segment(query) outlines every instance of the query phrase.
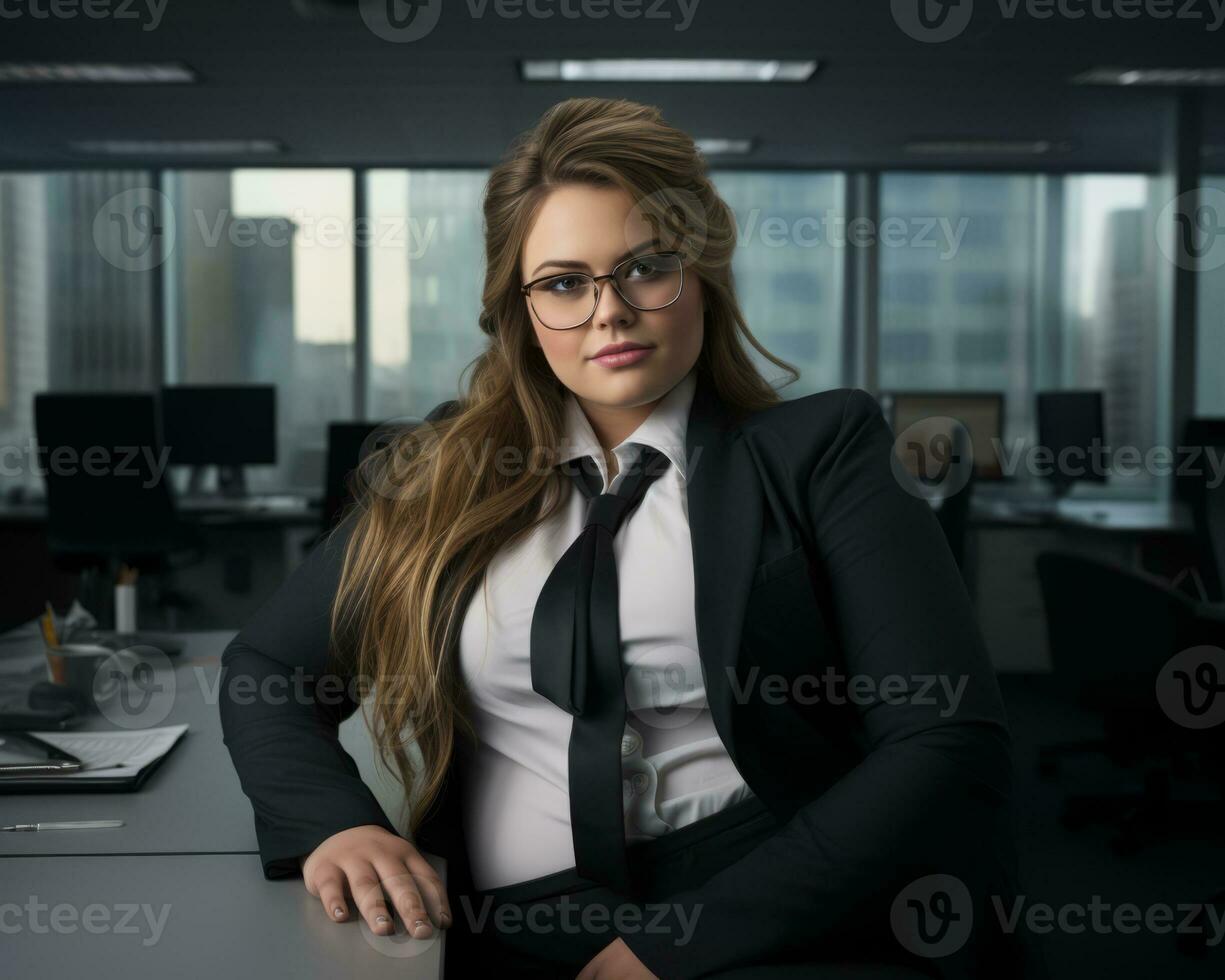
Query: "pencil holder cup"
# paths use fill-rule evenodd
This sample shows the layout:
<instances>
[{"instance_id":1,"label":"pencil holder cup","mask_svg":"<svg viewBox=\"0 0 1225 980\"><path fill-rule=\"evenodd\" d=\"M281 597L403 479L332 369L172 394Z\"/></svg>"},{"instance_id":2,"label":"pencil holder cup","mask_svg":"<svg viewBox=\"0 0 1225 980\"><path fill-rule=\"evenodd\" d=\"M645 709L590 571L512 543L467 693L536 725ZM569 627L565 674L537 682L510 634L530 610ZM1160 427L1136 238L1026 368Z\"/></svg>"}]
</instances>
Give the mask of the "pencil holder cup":
<instances>
[{"instance_id":1,"label":"pencil holder cup","mask_svg":"<svg viewBox=\"0 0 1225 980\"><path fill-rule=\"evenodd\" d=\"M80 643L70 643L46 648L49 678L52 682L64 685L74 692L90 710L98 710L101 702L109 697L109 676L126 667L124 655L102 645Z\"/></svg>"}]
</instances>

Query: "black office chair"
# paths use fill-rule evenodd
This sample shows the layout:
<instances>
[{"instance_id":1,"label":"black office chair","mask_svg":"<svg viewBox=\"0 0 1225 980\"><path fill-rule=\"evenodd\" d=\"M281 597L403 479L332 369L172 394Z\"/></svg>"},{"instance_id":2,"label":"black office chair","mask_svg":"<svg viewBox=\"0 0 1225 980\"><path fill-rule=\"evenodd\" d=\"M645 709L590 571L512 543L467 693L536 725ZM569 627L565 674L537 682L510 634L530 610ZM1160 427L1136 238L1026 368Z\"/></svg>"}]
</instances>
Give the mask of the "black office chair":
<instances>
[{"instance_id":1,"label":"black office chair","mask_svg":"<svg viewBox=\"0 0 1225 980\"><path fill-rule=\"evenodd\" d=\"M958 491L943 499L936 516L963 577L971 585L968 563L968 550L967 545L969 521L975 478L974 460L967 433L963 427L955 427L953 433L953 462L946 480L952 487L964 483Z\"/></svg>"},{"instance_id":2,"label":"black office chair","mask_svg":"<svg viewBox=\"0 0 1225 980\"><path fill-rule=\"evenodd\" d=\"M1102 717L1102 736L1092 739L1042 746L1038 761L1043 774L1052 775L1061 756L1087 752L1102 753L1122 766L1146 765L1142 792L1104 795L1074 794L1066 797L1062 822L1072 830L1101 818L1116 824L1120 832L1112 843L1118 853L1131 853L1162 832L1175 817L1200 822L1202 807L1171 801L1171 776L1185 773L1189 753L1201 762L1214 795L1209 804L1210 820L1225 820L1225 733L1187 729L1165 715L1155 695L1158 673L1175 653L1203 643L1225 648L1225 617L1220 610L1194 601L1153 577L1077 555L1045 552L1036 561L1045 606L1054 680L1061 697Z\"/></svg>"},{"instance_id":3,"label":"black office chair","mask_svg":"<svg viewBox=\"0 0 1225 980\"><path fill-rule=\"evenodd\" d=\"M154 574L155 605L166 612L169 628L174 629L176 611L188 607L191 601L170 587L170 572L203 556L198 532L178 520L166 471L157 472L154 465L163 459L154 395L137 393L96 393L82 394L38 393L34 399L35 422L47 499L47 540L53 563L62 570L79 572L99 620L109 622L112 609L110 586L121 562Z\"/></svg>"},{"instance_id":4,"label":"black office chair","mask_svg":"<svg viewBox=\"0 0 1225 980\"><path fill-rule=\"evenodd\" d=\"M1213 480L1217 478L1206 456L1207 452L1225 453L1225 419L1196 418L1188 420L1184 429L1183 444L1199 450L1199 456L1176 481L1177 492L1190 506L1195 531L1197 564L1206 599L1212 602L1225 602L1225 482L1212 486Z\"/></svg>"},{"instance_id":5,"label":"black office chair","mask_svg":"<svg viewBox=\"0 0 1225 980\"><path fill-rule=\"evenodd\" d=\"M328 427L327 456L323 505L321 519L321 534L333 528L353 499L348 477L362 459L362 449L367 439L378 427L379 423L362 421L347 422L331 422Z\"/></svg>"}]
</instances>

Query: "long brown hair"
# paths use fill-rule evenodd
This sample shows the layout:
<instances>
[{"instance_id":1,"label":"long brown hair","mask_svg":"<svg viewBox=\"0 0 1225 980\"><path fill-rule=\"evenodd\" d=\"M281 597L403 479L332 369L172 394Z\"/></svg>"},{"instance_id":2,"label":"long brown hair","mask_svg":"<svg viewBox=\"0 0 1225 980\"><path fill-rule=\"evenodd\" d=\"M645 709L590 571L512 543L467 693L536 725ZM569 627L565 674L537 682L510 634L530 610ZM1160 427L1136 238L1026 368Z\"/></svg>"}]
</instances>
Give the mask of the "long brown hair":
<instances>
[{"instance_id":1,"label":"long brown hair","mask_svg":"<svg viewBox=\"0 0 1225 980\"><path fill-rule=\"evenodd\" d=\"M797 379L800 372L768 352L750 333L734 294L731 264L736 241L733 213L717 194L691 137L664 122L658 109L622 99L573 98L552 106L533 128L520 135L490 175L483 198L486 269L479 326L489 338L484 351L464 370L472 375L455 411L444 419L400 431L385 447L370 454L355 474L352 529L331 614L333 650L348 652L363 693L374 690L363 709L382 761L405 788L411 835L439 795L461 730L476 741L453 641L462 624L461 598L478 583L493 556L561 508L569 483L539 457L543 447L557 447L564 435L564 387L532 340L533 328L520 288L521 248L539 205L559 185L580 183L624 189L656 227L671 230L701 282L706 305L703 345L697 365L724 403L746 413L780 402L779 394L756 370L743 341ZM532 465L502 466L497 459L537 460ZM408 758L414 745L421 759Z\"/></svg>"}]
</instances>

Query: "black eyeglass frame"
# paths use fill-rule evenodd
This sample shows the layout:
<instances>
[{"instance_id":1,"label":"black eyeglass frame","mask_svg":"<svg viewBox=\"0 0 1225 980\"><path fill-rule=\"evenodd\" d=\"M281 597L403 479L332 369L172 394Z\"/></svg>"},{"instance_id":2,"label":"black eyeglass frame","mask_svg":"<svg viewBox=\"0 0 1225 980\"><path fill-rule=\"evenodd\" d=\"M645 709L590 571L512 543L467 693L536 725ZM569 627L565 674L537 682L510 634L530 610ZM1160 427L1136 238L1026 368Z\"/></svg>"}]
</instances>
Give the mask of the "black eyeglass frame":
<instances>
[{"instance_id":1,"label":"black eyeglass frame","mask_svg":"<svg viewBox=\"0 0 1225 980\"><path fill-rule=\"evenodd\" d=\"M683 260L685 253L680 250L662 250L642 253L628 257L617 264L610 273L597 276L582 272L560 272L540 277L520 286L520 291L527 299L538 319L547 329L561 331L571 330L583 325L589 321L598 307L600 298L600 280L611 279L613 288L628 305L637 310L645 312L660 310L674 304L683 293L685 264ZM655 307L641 307L631 301L617 286L616 276L619 270L627 264L647 258L653 256L665 256L682 258L679 265L680 279L676 295L666 303ZM530 290L539 283L568 276L589 278L595 287L595 295L591 311L585 318L572 326L560 328L549 326L535 309Z\"/></svg>"}]
</instances>

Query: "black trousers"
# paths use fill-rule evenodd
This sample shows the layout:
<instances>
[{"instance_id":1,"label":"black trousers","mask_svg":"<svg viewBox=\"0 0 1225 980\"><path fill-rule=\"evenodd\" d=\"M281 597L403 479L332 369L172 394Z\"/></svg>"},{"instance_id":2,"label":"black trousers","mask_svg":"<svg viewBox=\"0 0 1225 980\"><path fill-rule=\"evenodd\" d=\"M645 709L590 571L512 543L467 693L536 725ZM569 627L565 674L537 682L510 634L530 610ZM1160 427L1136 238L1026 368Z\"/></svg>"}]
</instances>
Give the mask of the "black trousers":
<instances>
[{"instance_id":1,"label":"black trousers","mask_svg":"<svg viewBox=\"0 0 1225 980\"><path fill-rule=\"evenodd\" d=\"M451 898L454 922L447 932L446 971L447 977L494 976L502 978L566 978L572 980L585 965L625 929L667 930L678 944L686 942L686 916L694 913L670 902L668 896L697 886L754 848L777 829L777 821L760 800L752 796L721 811L658 838L628 846L629 863L636 882L633 895L627 897L581 878L573 867L531 880ZM795 980L824 977L872 979L919 977L925 975L901 965L861 963L778 963L728 971L719 980Z\"/></svg>"}]
</instances>

